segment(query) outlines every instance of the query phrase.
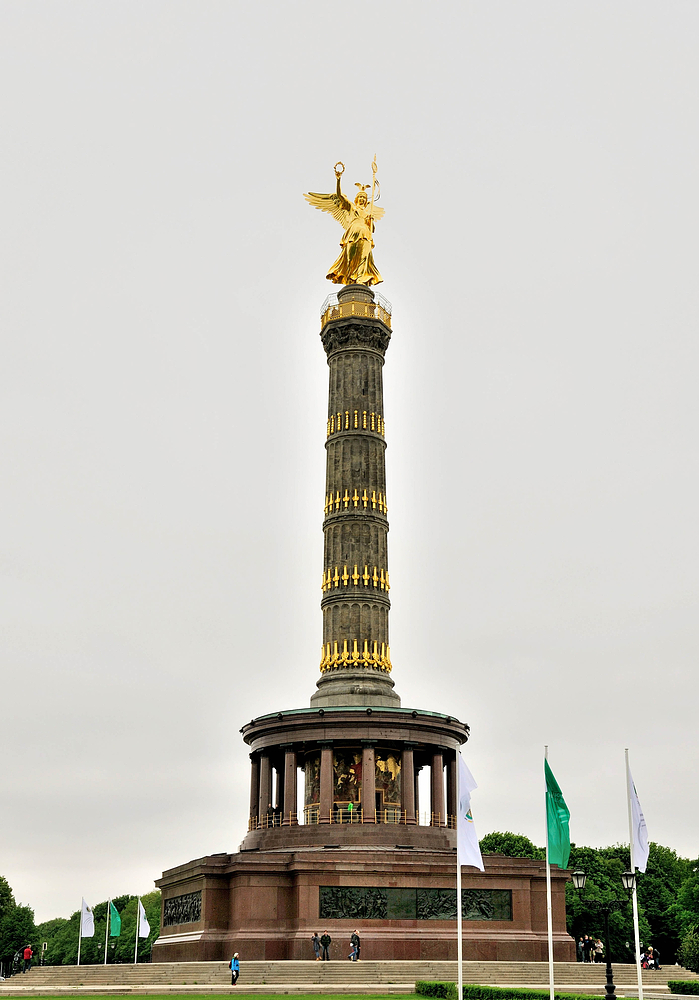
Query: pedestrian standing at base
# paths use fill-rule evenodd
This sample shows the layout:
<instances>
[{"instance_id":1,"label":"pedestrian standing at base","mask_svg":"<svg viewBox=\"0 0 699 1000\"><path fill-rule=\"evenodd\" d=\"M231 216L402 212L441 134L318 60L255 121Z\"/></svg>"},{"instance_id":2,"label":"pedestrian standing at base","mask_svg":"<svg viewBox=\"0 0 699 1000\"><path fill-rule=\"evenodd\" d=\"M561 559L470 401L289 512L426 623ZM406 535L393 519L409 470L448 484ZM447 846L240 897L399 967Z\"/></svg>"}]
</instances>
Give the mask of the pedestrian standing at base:
<instances>
[{"instance_id":1,"label":"pedestrian standing at base","mask_svg":"<svg viewBox=\"0 0 699 1000\"><path fill-rule=\"evenodd\" d=\"M229 964L229 967L231 971L232 979L232 985L235 986L239 977L240 968L239 959L239 953L234 953L234 954Z\"/></svg>"},{"instance_id":2,"label":"pedestrian standing at base","mask_svg":"<svg viewBox=\"0 0 699 1000\"><path fill-rule=\"evenodd\" d=\"M330 961L329 949L332 939L327 930L326 929L320 939L320 943L322 948L322 961Z\"/></svg>"},{"instance_id":3,"label":"pedestrian standing at base","mask_svg":"<svg viewBox=\"0 0 699 1000\"><path fill-rule=\"evenodd\" d=\"M584 943L582 935L577 942L577 961L582 963L584 960Z\"/></svg>"},{"instance_id":4,"label":"pedestrian standing at base","mask_svg":"<svg viewBox=\"0 0 699 1000\"><path fill-rule=\"evenodd\" d=\"M23 966L23 974L31 968L31 965L33 952L30 943L25 948L23 954L24 963Z\"/></svg>"},{"instance_id":5,"label":"pedestrian standing at base","mask_svg":"<svg viewBox=\"0 0 699 1000\"><path fill-rule=\"evenodd\" d=\"M354 961L360 961L361 942L360 937L357 930L355 929L350 938L350 943L354 949L355 953Z\"/></svg>"},{"instance_id":6,"label":"pedestrian standing at base","mask_svg":"<svg viewBox=\"0 0 699 1000\"><path fill-rule=\"evenodd\" d=\"M311 939L315 957L315 961L320 961L320 952L321 950L320 939L316 930Z\"/></svg>"}]
</instances>

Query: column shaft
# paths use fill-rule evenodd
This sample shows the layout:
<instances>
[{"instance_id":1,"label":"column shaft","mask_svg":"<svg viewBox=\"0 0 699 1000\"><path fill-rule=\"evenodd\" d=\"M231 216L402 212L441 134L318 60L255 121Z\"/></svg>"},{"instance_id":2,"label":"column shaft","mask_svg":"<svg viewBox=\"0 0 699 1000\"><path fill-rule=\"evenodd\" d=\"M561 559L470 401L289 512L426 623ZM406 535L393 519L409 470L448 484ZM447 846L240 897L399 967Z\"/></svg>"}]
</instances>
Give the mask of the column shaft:
<instances>
[{"instance_id":1,"label":"column shaft","mask_svg":"<svg viewBox=\"0 0 699 1000\"><path fill-rule=\"evenodd\" d=\"M296 825L298 821L297 814L297 757L296 752L292 749L285 749L284 772L283 821L284 825Z\"/></svg>"},{"instance_id":2,"label":"column shaft","mask_svg":"<svg viewBox=\"0 0 699 1000\"><path fill-rule=\"evenodd\" d=\"M251 766L250 805L250 819L249 828L253 829L256 827L259 814L260 778L259 771L259 762L258 757L254 754L250 754Z\"/></svg>"},{"instance_id":3,"label":"column shaft","mask_svg":"<svg viewBox=\"0 0 699 1000\"><path fill-rule=\"evenodd\" d=\"M321 754L320 777L320 813L319 822L323 824L327 824L331 822L331 818L333 803L333 754L332 747L321 747Z\"/></svg>"},{"instance_id":4,"label":"column shaft","mask_svg":"<svg viewBox=\"0 0 699 1000\"><path fill-rule=\"evenodd\" d=\"M362 788L361 793L363 817L363 823L376 823L376 817L375 768L375 759L374 746L363 746L362 761Z\"/></svg>"},{"instance_id":5,"label":"column shaft","mask_svg":"<svg viewBox=\"0 0 699 1000\"><path fill-rule=\"evenodd\" d=\"M431 825L436 826L441 826L445 825L445 812L444 791L443 768L443 756L441 752L432 754L431 775Z\"/></svg>"},{"instance_id":6,"label":"column shaft","mask_svg":"<svg viewBox=\"0 0 699 1000\"><path fill-rule=\"evenodd\" d=\"M272 809L272 784L271 765L269 757L264 753L260 758L259 767L260 771L259 788L258 815L259 820L262 821L268 816Z\"/></svg>"},{"instance_id":7,"label":"column shaft","mask_svg":"<svg viewBox=\"0 0 699 1000\"><path fill-rule=\"evenodd\" d=\"M275 785L274 808L277 813L281 810L282 800L282 775L280 766L274 765L275 777Z\"/></svg>"},{"instance_id":8,"label":"column shaft","mask_svg":"<svg viewBox=\"0 0 699 1000\"><path fill-rule=\"evenodd\" d=\"M402 755L402 777L403 799L403 808L405 812L405 820L408 825L414 825L416 821L415 798L415 785L414 756L412 747L405 746Z\"/></svg>"},{"instance_id":9,"label":"column shaft","mask_svg":"<svg viewBox=\"0 0 699 1000\"><path fill-rule=\"evenodd\" d=\"M448 816L453 817L455 822L458 806L456 798L457 794L457 770L458 758L456 752L453 757L448 761L447 768L447 804L446 811Z\"/></svg>"}]
</instances>

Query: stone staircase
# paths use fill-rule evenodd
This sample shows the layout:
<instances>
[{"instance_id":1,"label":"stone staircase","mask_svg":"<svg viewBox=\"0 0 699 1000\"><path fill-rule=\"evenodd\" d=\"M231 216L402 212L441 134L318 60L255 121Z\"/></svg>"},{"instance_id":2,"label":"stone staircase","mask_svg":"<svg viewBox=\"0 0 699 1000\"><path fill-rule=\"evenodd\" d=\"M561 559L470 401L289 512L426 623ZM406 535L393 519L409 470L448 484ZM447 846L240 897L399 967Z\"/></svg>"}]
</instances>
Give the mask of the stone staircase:
<instances>
[{"instance_id":1,"label":"stone staircase","mask_svg":"<svg viewBox=\"0 0 699 1000\"><path fill-rule=\"evenodd\" d=\"M52 996L84 994L253 993L412 993L416 979L456 981L456 961L377 961L316 963L311 961L249 961L241 963L241 975L238 987L232 990L227 962L164 963L133 965L46 966L33 968L29 973L15 976L0 984L0 996ZM464 961L464 983L546 988L548 982L548 964L533 962L488 962ZM605 966L555 962L554 975L557 989L604 995ZM657 972L644 971L644 991L651 997L669 997L667 979L699 979L696 975L676 966L669 966ZM614 978L620 996L634 996L637 990L635 965L614 965Z\"/></svg>"}]
</instances>

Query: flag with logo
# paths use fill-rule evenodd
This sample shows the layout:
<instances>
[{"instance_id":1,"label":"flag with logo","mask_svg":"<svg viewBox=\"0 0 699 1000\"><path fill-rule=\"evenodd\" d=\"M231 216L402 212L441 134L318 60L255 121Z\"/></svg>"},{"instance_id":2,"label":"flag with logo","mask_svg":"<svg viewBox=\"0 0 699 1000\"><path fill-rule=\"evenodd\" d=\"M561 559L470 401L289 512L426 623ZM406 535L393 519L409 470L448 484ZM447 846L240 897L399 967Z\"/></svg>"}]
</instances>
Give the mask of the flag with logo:
<instances>
[{"instance_id":1,"label":"flag with logo","mask_svg":"<svg viewBox=\"0 0 699 1000\"><path fill-rule=\"evenodd\" d=\"M649 855L649 844L647 827L628 764L628 786L630 790L630 799L633 836L633 845L632 870L637 867L640 872L645 873Z\"/></svg>"},{"instance_id":2,"label":"flag with logo","mask_svg":"<svg viewBox=\"0 0 699 1000\"><path fill-rule=\"evenodd\" d=\"M119 937L121 930L121 918L119 913L111 900L109 902L110 930L110 937Z\"/></svg>"},{"instance_id":3,"label":"flag with logo","mask_svg":"<svg viewBox=\"0 0 699 1000\"><path fill-rule=\"evenodd\" d=\"M475 867L484 872L484 866L471 810L471 792L476 789L477 785L461 754L457 752L458 764L459 797L457 821L457 862L460 866L465 865Z\"/></svg>"},{"instance_id":4,"label":"flag with logo","mask_svg":"<svg viewBox=\"0 0 699 1000\"><path fill-rule=\"evenodd\" d=\"M567 868L570 855L570 846L569 823L570 813L563 797L559 786L550 768L546 758L544 764L546 787L547 843L549 864L557 864L562 870Z\"/></svg>"},{"instance_id":5,"label":"flag with logo","mask_svg":"<svg viewBox=\"0 0 699 1000\"><path fill-rule=\"evenodd\" d=\"M93 937L95 929L93 909L88 906L83 897L82 901L81 916L81 937Z\"/></svg>"},{"instance_id":6,"label":"flag with logo","mask_svg":"<svg viewBox=\"0 0 699 1000\"><path fill-rule=\"evenodd\" d=\"M150 932L150 926L146 916L145 910L139 898L138 904L139 914L139 932L138 936L142 938L147 938Z\"/></svg>"}]
</instances>

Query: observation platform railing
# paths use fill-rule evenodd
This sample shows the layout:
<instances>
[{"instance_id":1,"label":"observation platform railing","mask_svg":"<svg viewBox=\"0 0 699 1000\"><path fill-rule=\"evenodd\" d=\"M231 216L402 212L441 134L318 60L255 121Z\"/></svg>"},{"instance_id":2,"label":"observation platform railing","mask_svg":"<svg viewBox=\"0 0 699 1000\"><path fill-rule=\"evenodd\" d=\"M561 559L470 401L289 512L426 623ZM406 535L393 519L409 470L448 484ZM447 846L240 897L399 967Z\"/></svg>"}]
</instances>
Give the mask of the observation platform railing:
<instances>
[{"instance_id":1,"label":"observation platform railing","mask_svg":"<svg viewBox=\"0 0 699 1000\"><path fill-rule=\"evenodd\" d=\"M321 329L330 322L334 320L355 317L378 319L390 329L391 323L392 305L386 298L378 293L374 292L375 302L348 300L339 303L337 293L330 293L326 298L321 307Z\"/></svg>"},{"instance_id":2,"label":"observation platform railing","mask_svg":"<svg viewBox=\"0 0 699 1000\"><path fill-rule=\"evenodd\" d=\"M291 826L328 824L333 825L415 825L456 829L456 816L437 813L417 813L414 819L409 819L406 811L399 807L385 807L374 811L370 819L360 805L349 809L347 805L335 805L327 817L322 816L319 805L304 806L301 825L299 814L295 812L283 813L275 811L260 817L253 816L249 818L248 831L268 829Z\"/></svg>"}]
</instances>

